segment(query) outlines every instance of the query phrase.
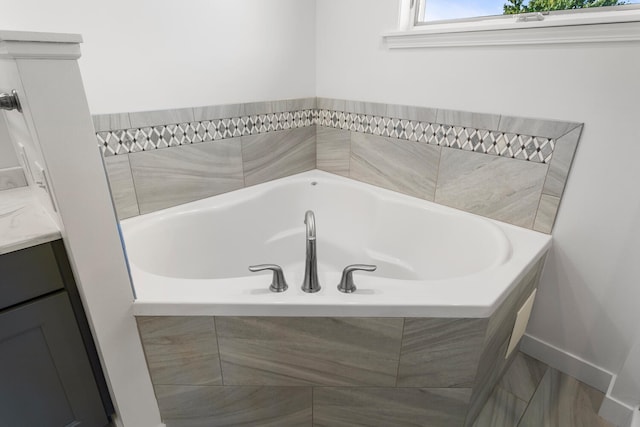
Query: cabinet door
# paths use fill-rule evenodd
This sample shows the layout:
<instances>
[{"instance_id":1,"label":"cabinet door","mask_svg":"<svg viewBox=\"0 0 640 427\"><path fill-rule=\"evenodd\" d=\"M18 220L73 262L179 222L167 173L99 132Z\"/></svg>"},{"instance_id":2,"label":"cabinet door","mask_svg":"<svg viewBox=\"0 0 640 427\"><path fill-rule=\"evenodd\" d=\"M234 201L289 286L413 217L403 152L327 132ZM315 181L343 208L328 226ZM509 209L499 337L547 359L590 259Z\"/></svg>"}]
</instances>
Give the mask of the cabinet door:
<instances>
[{"instance_id":1,"label":"cabinet door","mask_svg":"<svg viewBox=\"0 0 640 427\"><path fill-rule=\"evenodd\" d=\"M66 292L61 292L0 312L0 427L62 427L69 426L102 427L108 423L69 302Z\"/></svg>"}]
</instances>

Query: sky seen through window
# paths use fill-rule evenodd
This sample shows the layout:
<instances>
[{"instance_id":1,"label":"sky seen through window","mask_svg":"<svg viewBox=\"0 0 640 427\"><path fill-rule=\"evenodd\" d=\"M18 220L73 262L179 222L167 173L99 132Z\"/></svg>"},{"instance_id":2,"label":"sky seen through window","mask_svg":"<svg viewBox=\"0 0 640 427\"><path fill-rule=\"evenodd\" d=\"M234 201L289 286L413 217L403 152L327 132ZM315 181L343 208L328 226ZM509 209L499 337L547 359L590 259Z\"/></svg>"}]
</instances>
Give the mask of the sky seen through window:
<instances>
[{"instance_id":1,"label":"sky seen through window","mask_svg":"<svg viewBox=\"0 0 640 427\"><path fill-rule=\"evenodd\" d=\"M503 15L504 10L505 0L425 0L426 2L424 9L424 21L432 21L467 18L497 15ZM625 4L639 4L640 0L632 0L630 1L625 1Z\"/></svg>"}]
</instances>

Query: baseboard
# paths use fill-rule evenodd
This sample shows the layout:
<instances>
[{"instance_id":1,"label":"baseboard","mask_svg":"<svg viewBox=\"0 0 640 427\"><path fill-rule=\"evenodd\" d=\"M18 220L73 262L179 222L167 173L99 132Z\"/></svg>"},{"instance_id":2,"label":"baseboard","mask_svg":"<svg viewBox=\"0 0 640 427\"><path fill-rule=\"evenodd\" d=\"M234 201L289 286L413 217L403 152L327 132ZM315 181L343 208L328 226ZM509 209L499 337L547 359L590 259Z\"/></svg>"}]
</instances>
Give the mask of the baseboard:
<instances>
[{"instance_id":1,"label":"baseboard","mask_svg":"<svg viewBox=\"0 0 640 427\"><path fill-rule=\"evenodd\" d=\"M634 408L628 406L612 397L608 392L603 401L598 414L603 418L612 424L619 427L632 427ZM612 386L615 381L612 381Z\"/></svg>"},{"instance_id":2,"label":"baseboard","mask_svg":"<svg viewBox=\"0 0 640 427\"><path fill-rule=\"evenodd\" d=\"M613 379L613 374L577 356L533 336L525 334L520 345L520 350L529 355L564 373L568 374L582 382L591 386L604 393L608 391Z\"/></svg>"}]
</instances>

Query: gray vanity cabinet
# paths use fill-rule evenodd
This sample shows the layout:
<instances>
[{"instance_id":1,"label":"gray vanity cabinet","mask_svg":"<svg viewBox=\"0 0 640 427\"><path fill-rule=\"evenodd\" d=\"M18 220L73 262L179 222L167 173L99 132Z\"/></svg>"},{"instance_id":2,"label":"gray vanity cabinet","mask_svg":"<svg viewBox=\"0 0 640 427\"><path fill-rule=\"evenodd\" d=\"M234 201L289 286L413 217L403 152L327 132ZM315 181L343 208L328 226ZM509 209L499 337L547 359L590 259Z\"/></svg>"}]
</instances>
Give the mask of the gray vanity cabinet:
<instances>
[{"instance_id":1,"label":"gray vanity cabinet","mask_svg":"<svg viewBox=\"0 0 640 427\"><path fill-rule=\"evenodd\" d=\"M59 260L54 253L59 243L47 244L0 256L0 336L0 427L66 427L70 426L103 427L109 423L87 350L69 297L74 293L67 290Z\"/></svg>"}]
</instances>

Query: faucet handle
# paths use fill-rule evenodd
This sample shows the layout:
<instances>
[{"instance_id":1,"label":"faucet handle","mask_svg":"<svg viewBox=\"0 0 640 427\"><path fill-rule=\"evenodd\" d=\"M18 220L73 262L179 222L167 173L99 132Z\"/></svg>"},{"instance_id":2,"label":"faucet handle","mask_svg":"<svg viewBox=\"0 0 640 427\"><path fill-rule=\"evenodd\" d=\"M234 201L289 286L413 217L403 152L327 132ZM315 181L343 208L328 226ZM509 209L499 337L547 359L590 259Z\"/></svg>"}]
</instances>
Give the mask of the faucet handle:
<instances>
[{"instance_id":1,"label":"faucet handle","mask_svg":"<svg viewBox=\"0 0 640 427\"><path fill-rule=\"evenodd\" d=\"M288 285L285 280L282 268L278 265L272 264L263 264L259 265L254 265L248 267L251 272L257 272L267 270L273 270L273 278L269 288L273 292L283 292L288 289Z\"/></svg>"},{"instance_id":2,"label":"faucet handle","mask_svg":"<svg viewBox=\"0 0 640 427\"><path fill-rule=\"evenodd\" d=\"M361 264L353 264L345 267L343 271L341 280L337 288L340 292L347 293L351 293L355 292L356 288L353 278L353 272L359 270L371 272L376 270L377 266L373 265Z\"/></svg>"}]
</instances>

